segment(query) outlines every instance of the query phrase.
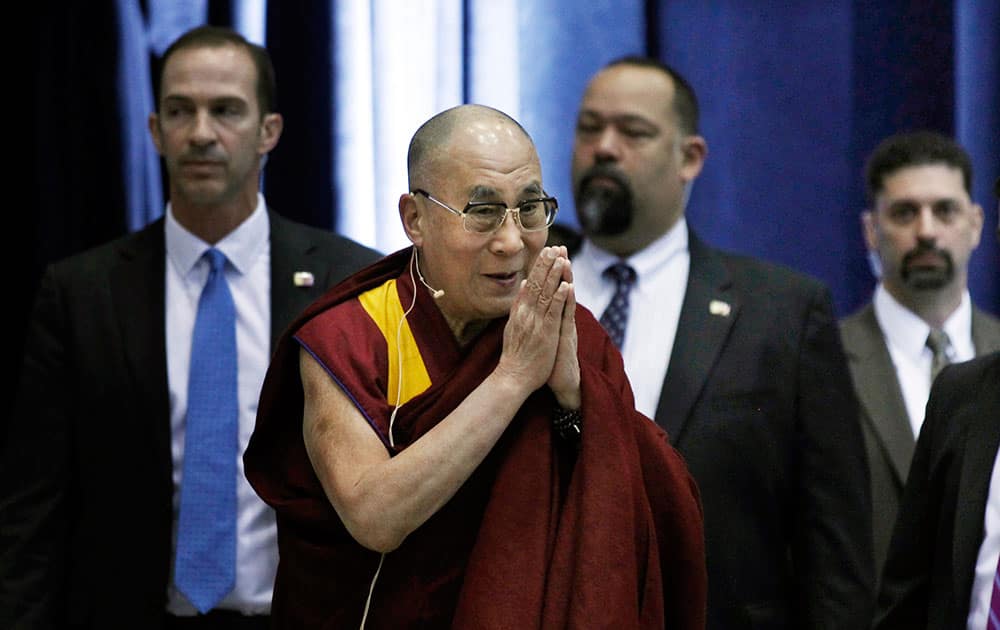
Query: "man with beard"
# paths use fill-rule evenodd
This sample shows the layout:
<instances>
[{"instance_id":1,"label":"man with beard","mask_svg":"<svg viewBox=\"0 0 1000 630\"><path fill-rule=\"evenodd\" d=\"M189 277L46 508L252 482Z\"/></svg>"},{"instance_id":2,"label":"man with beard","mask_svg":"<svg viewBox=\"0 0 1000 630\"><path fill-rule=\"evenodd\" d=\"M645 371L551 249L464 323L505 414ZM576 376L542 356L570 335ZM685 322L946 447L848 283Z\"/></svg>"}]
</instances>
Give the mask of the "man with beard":
<instances>
[{"instance_id":1,"label":"man with beard","mask_svg":"<svg viewBox=\"0 0 1000 630\"><path fill-rule=\"evenodd\" d=\"M780 266L711 249L689 227L684 216L688 188L703 166L708 144L698 133L698 106L692 88L676 71L654 60L631 57L609 63L589 82L578 115L572 167L576 209L586 237L573 262L577 300L597 313L620 346L638 409L661 425L684 457L700 489L703 500L709 585L707 626L711 629L772 628L864 628L869 624L874 595L871 549L869 487L856 401L840 342L829 291L819 281Z\"/></svg>"},{"instance_id":2,"label":"man with beard","mask_svg":"<svg viewBox=\"0 0 1000 630\"><path fill-rule=\"evenodd\" d=\"M1000 350L945 369L933 383L926 407L926 416L918 438L880 584L875 630L885 630L969 628L994 630L1000 626L997 611L1000 606L998 558L1000 550L1000 425L996 420L1000 402ZM1000 178L994 183L994 193L1000 198ZM1000 199L996 208L1000 216Z\"/></svg>"},{"instance_id":3,"label":"man with beard","mask_svg":"<svg viewBox=\"0 0 1000 630\"><path fill-rule=\"evenodd\" d=\"M936 132L918 131L894 135L882 141L870 156L865 173L870 208L861 215L866 244L882 273L871 302L842 321L843 340L861 407L861 416L872 481L874 549L877 572L885 558L934 375L947 363L967 360L1000 348L1000 322L972 305L967 287L968 262L980 238L984 211L970 199L972 164L968 155L955 141Z\"/></svg>"}]
</instances>

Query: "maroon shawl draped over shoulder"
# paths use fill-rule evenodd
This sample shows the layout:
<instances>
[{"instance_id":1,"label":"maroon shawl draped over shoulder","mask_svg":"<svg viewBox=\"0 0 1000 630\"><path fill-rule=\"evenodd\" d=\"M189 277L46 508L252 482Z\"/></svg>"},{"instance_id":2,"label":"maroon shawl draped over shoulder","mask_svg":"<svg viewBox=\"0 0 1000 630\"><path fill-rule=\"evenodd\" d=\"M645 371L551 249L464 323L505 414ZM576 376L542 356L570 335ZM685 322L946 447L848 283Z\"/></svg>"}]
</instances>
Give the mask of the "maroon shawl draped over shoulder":
<instances>
[{"instance_id":1,"label":"maroon shawl draped over shoulder","mask_svg":"<svg viewBox=\"0 0 1000 630\"><path fill-rule=\"evenodd\" d=\"M636 410L619 354L589 310L577 308L584 429L578 450L554 437L550 424L555 397L545 387L528 398L494 449L453 498L384 559L374 588L365 628L704 628L706 578L701 504L695 483L663 431ZM302 390L295 333L320 313L395 278L402 295L410 248L387 257L332 288L292 323L278 344L262 390L255 429L244 458L246 476L259 495L277 511L280 561L271 613L278 627L326 628L359 627L380 554L364 548L351 538L327 499L307 457L302 437ZM397 451L419 438L450 412L494 369L502 348L504 318L493 323L469 347L456 353L446 375L400 408L393 429ZM420 289L417 306L407 319L419 343L422 326L437 327L444 321L429 295ZM372 351L355 344L342 350L357 360Z\"/></svg>"}]
</instances>

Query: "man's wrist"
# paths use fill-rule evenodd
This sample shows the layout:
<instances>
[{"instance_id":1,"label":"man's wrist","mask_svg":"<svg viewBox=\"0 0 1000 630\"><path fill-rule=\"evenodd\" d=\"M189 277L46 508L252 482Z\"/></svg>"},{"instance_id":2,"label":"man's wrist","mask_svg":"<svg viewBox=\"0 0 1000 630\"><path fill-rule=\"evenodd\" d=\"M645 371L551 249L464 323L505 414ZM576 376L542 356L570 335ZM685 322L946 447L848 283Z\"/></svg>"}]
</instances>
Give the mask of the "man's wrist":
<instances>
[{"instance_id":1,"label":"man's wrist","mask_svg":"<svg viewBox=\"0 0 1000 630\"><path fill-rule=\"evenodd\" d=\"M555 433L562 439L569 442L578 442L582 434L583 415L580 408L572 409L567 409L557 405L554 410L552 422Z\"/></svg>"},{"instance_id":2,"label":"man's wrist","mask_svg":"<svg viewBox=\"0 0 1000 630\"><path fill-rule=\"evenodd\" d=\"M557 392L553 389L553 393L556 399L556 403L559 408L567 410L576 410L580 408L582 404L581 395L579 385L574 389L569 391L573 392L569 394L563 391Z\"/></svg>"}]
</instances>

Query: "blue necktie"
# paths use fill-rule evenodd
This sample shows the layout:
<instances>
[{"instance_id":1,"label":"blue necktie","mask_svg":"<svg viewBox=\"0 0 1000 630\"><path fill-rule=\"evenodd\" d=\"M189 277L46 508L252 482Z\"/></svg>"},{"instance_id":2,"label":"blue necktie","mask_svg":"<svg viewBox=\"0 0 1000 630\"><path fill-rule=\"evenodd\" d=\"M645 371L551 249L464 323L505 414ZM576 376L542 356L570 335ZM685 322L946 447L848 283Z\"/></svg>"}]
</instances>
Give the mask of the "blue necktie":
<instances>
[{"instance_id":1,"label":"blue necktie","mask_svg":"<svg viewBox=\"0 0 1000 630\"><path fill-rule=\"evenodd\" d=\"M616 283L616 289L611 301L599 320L616 346L621 350L629 315L629 292L636 279L636 273L634 269L624 262L619 262L610 266L603 272L603 276L612 280Z\"/></svg>"},{"instance_id":2,"label":"blue necktie","mask_svg":"<svg viewBox=\"0 0 1000 630\"><path fill-rule=\"evenodd\" d=\"M234 303L224 275L225 255L213 248L205 253L212 267L199 301L191 348L188 396L175 568L175 582L178 588L199 611L204 613L213 608L235 586L236 542L236 491L238 443L237 357Z\"/></svg>"}]
</instances>

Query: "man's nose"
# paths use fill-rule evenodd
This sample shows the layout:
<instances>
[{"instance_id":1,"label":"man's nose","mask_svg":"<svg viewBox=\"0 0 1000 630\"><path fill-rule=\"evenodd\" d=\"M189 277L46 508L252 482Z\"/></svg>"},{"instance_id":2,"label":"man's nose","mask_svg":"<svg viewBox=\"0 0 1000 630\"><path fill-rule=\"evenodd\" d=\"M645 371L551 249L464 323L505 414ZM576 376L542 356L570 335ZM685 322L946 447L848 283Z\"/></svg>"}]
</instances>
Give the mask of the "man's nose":
<instances>
[{"instance_id":1,"label":"man's nose","mask_svg":"<svg viewBox=\"0 0 1000 630\"><path fill-rule=\"evenodd\" d=\"M932 241L935 240L941 223L934 213L931 205L922 205L918 212L916 220L918 237L924 240Z\"/></svg>"},{"instance_id":2,"label":"man's nose","mask_svg":"<svg viewBox=\"0 0 1000 630\"><path fill-rule=\"evenodd\" d=\"M598 161L615 161L619 159L621 150L619 136L614 127L609 125L602 130L596 139L595 148L595 156Z\"/></svg>"},{"instance_id":3,"label":"man's nose","mask_svg":"<svg viewBox=\"0 0 1000 630\"><path fill-rule=\"evenodd\" d=\"M491 240L493 244L494 252L498 253L509 254L517 253L524 248L523 233L519 223L509 210L505 215L503 222L500 226L493 234Z\"/></svg>"},{"instance_id":4,"label":"man's nose","mask_svg":"<svg viewBox=\"0 0 1000 630\"><path fill-rule=\"evenodd\" d=\"M215 141L216 134L211 115L206 111L200 110L196 113L190 138L192 143L201 146L207 145Z\"/></svg>"}]
</instances>

